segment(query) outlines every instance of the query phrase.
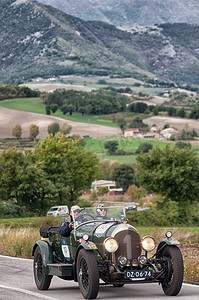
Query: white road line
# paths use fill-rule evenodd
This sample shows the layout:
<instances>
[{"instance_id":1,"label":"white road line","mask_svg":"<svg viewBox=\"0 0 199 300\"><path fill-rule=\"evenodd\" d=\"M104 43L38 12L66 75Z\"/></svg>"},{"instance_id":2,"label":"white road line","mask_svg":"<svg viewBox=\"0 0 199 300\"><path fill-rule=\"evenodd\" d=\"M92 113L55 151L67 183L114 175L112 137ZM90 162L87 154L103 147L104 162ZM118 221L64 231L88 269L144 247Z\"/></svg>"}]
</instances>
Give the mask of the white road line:
<instances>
[{"instance_id":1,"label":"white road line","mask_svg":"<svg viewBox=\"0 0 199 300\"><path fill-rule=\"evenodd\" d=\"M0 255L0 257L5 258L7 258L17 260L23 260L32 261L33 259L24 258L14 257L8 256Z\"/></svg>"},{"instance_id":2,"label":"white road line","mask_svg":"<svg viewBox=\"0 0 199 300\"><path fill-rule=\"evenodd\" d=\"M7 286L3 285L0 285L0 288L5 289L11 290L19 292L33 296L37 297L38 298L46 299L47 300L57 300L57 298L54 298L47 296L34 292L29 291L24 289L12 287Z\"/></svg>"},{"instance_id":3,"label":"white road line","mask_svg":"<svg viewBox=\"0 0 199 300\"><path fill-rule=\"evenodd\" d=\"M183 285L192 286L190 287L195 287L199 288L199 285L198 284L184 283L183 284Z\"/></svg>"}]
</instances>

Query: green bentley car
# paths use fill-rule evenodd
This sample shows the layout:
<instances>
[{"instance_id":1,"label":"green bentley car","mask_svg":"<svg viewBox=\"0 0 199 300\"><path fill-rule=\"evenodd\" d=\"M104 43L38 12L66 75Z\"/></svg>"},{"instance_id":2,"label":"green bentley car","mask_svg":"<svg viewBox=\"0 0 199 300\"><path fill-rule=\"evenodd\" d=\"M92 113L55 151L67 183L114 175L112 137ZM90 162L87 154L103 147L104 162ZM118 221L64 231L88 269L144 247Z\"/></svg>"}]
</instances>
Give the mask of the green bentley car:
<instances>
[{"instance_id":1,"label":"green bentley car","mask_svg":"<svg viewBox=\"0 0 199 300\"><path fill-rule=\"evenodd\" d=\"M180 292L183 280L183 261L181 253L178 247L180 243L172 237L172 233L168 231L165 238L156 246L154 238L150 236L146 236L141 238L136 228L129 224L126 215L126 207L118 206L104 208L104 215L100 215L100 209L95 207L79 209L78 212L73 211L71 218L69 234L60 233L60 227L44 227L40 229L41 240L37 241L34 246L32 254L34 257L34 275L36 286L41 290L48 290L53 276L57 276L66 280L73 280L78 282L80 290L84 298L89 299L93 299L97 297L100 284L110 284L116 287L122 287L127 284L156 282L161 284L163 290L166 295L175 296Z\"/></svg>"}]
</instances>

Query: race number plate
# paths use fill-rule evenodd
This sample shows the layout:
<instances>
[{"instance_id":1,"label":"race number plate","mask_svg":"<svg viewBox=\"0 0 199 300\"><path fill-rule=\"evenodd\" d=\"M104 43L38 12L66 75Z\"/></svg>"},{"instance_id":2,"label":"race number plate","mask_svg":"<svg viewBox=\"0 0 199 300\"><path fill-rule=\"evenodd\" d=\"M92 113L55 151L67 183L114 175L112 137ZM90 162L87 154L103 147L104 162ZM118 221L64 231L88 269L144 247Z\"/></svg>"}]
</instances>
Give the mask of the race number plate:
<instances>
[{"instance_id":1,"label":"race number plate","mask_svg":"<svg viewBox=\"0 0 199 300\"><path fill-rule=\"evenodd\" d=\"M125 277L126 279L141 278L151 278L153 273L152 270L137 270L133 271L125 271Z\"/></svg>"}]
</instances>

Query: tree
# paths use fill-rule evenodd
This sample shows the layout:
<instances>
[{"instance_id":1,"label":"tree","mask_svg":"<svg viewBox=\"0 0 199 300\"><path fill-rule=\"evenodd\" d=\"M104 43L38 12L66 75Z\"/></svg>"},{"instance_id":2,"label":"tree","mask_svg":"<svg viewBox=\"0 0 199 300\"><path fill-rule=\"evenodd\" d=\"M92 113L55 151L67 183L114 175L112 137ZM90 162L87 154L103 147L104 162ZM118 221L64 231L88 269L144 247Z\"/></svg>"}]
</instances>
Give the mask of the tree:
<instances>
[{"instance_id":1,"label":"tree","mask_svg":"<svg viewBox=\"0 0 199 300\"><path fill-rule=\"evenodd\" d=\"M39 126L35 125L36 124L31 124L29 128L29 132L30 138L34 140L39 134Z\"/></svg>"},{"instance_id":2,"label":"tree","mask_svg":"<svg viewBox=\"0 0 199 300\"><path fill-rule=\"evenodd\" d=\"M47 105L46 107L45 105L46 114L49 115L51 114L51 110L49 105Z\"/></svg>"},{"instance_id":3,"label":"tree","mask_svg":"<svg viewBox=\"0 0 199 300\"><path fill-rule=\"evenodd\" d=\"M22 134L22 129L20 124L16 124L12 129L12 136L18 138L16 139L20 139Z\"/></svg>"},{"instance_id":4,"label":"tree","mask_svg":"<svg viewBox=\"0 0 199 300\"><path fill-rule=\"evenodd\" d=\"M40 162L43 170L47 175L47 180L50 180L54 185L56 194L60 204L64 203L68 201L72 203L81 195L82 190L90 188L92 182L94 181L98 174L98 160L97 156L92 154L78 144L78 140L69 139L63 134L59 133L54 136L50 135L43 140L35 147L35 151L33 153L35 157L35 161Z\"/></svg>"},{"instance_id":5,"label":"tree","mask_svg":"<svg viewBox=\"0 0 199 300\"><path fill-rule=\"evenodd\" d=\"M132 128L137 128L141 130L144 128L146 128L149 126L145 124L140 117L135 117L130 123L129 127Z\"/></svg>"},{"instance_id":6,"label":"tree","mask_svg":"<svg viewBox=\"0 0 199 300\"><path fill-rule=\"evenodd\" d=\"M158 147L156 147L149 153L137 156L137 174L138 182L149 191L163 195L166 203L169 200L178 202L181 207L183 207L189 203L191 203L199 199L199 187L198 183L199 181L199 167L197 155L188 148L183 149L179 149L176 147L171 148L168 144L163 151Z\"/></svg>"},{"instance_id":7,"label":"tree","mask_svg":"<svg viewBox=\"0 0 199 300\"><path fill-rule=\"evenodd\" d=\"M147 108L147 104L143 102L135 102L131 104L130 103L129 108L128 106L129 111L139 113L143 113L145 112ZM140 96L143 96L141 93Z\"/></svg>"},{"instance_id":8,"label":"tree","mask_svg":"<svg viewBox=\"0 0 199 300\"><path fill-rule=\"evenodd\" d=\"M118 146L118 142L114 140L115 141L107 141L104 145L105 149L107 149L109 154L112 155L116 153Z\"/></svg>"},{"instance_id":9,"label":"tree","mask_svg":"<svg viewBox=\"0 0 199 300\"><path fill-rule=\"evenodd\" d=\"M17 204L22 204L20 197L18 195L17 190L18 186L22 183L21 179L19 175L19 171L20 169L24 170L25 161L24 160L24 156L22 152L18 151L14 148L10 148L7 150L5 150L1 153L0 158L0 198L5 201L12 200L16 200Z\"/></svg>"},{"instance_id":10,"label":"tree","mask_svg":"<svg viewBox=\"0 0 199 300\"><path fill-rule=\"evenodd\" d=\"M75 110L75 106L71 104L68 105L68 110L71 117L72 114Z\"/></svg>"},{"instance_id":11,"label":"tree","mask_svg":"<svg viewBox=\"0 0 199 300\"><path fill-rule=\"evenodd\" d=\"M15 148L11 148L2 152L0 158L0 198L6 202L11 201L16 202L18 205L23 206L30 210L34 209L39 214L45 211L47 205L49 207L49 200L53 199L54 191L55 189L53 185L47 178L45 173L41 167L41 163L34 163L32 156L34 152L28 150L24 152L16 150Z\"/></svg>"},{"instance_id":12,"label":"tree","mask_svg":"<svg viewBox=\"0 0 199 300\"><path fill-rule=\"evenodd\" d=\"M66 123L63 123L60 128L60 132L66 135L70 133L72 128L71 126Z\"/></svg>"},{"instance_id":13,"label":"tree","mask_svg":"<svg viewBox=\"0 0 199 300\"><path fill-rule=\"evenodd\" d=\"M185 108L182 108L178 110L177 115L182 118L184 118L186 114L185 110L183 109Z\"/></svg>"},{"instance_id":14,"label":"tree","mask_svg":"<svg viewBox=\"0 0 199 300\"><path fill-rule=\"evenodd\" d=\"M141 143L137 149L136 152L136 154L144 153L148 153L153 147L153 145L149 143Z\"/></svg>"},{"instance_id":15,"label":"tree","mask_svg":"<svg viewBox=\"0 0 199 300\"><path fill-rule=\"evenodd\" d=\"M112 179L112 175L114 170L118 165L119 167L119 163L116 161L112 161L105 159L101 161L99 167L99 171L102 179L106 180L110 180Z\"/></svg>"},{"instance_id":16,"label":"tree","mask_svg":"<svg viewBox=\"0 0 199 300\"><path fill-rule=\"evenodd\" d=\"M131 201L139 201L142 197L146 196L146 191L145 189L141 187L137 187L136 185L133 185L129 186L129 187L127 191L128 196L130 197Z\"/></svg>"},{"instance_id":17,"label":"tree","mask_svg":"<svg viewBox=\"0 0 199 300\"><path fill-rule=\"evenodd\" d=\"M176 147L180 149L186 148L187 146L190 150L191 148L191 144L190 143L186 143L181 141L177 141L179 142L176 142Z\"/></svg>"},{"instance_id":18,"label":"tree","mask_svg":"<svg viewBox=\"0 0 199 300\"><path fill-rule=\"evenodd\" d=\"M48 134L52 134L53 136L60 131L60 127L58 123L53 123L49 125L48 128Z\"/></svg>"},{"instance_id":19,"label":"tree","mask_svg":"<svg viewBox=\"0 0 199 300\"><path fill-rule=\"evenodd\" d=\"M124 134L124 131L126 127L126 123L125 119L121 118L117 120L117 124L118 124L123 134Z\"/></svg>"},{"instance_id":20,"label":"tree","mask_svg":"<svg viewBox=\"0 0 199 300\"><path fill-rule=\"evenodd\" d=\"M86 108L81 106L80 106L78 110L78 112L82 114L83 117L86 112Z\"/></svg>"},{"instance_id":21,"label":"tree","mask_svg":"<svg viewBox=\"0 0 199 300\"><path fill-rule=\"evenodd\" d=\"M118 187L122 187L124 191L127 191L128 187L133 184L135 184L136 181L134 169L129 165L125 164L122 164L120 165L114 169L112 179L113 180L116 182L116 186Z\"/></svg>"},{"instance_id":22,"label":"tree","mask_svg":"<svg viewBox=\"0 0 199 300\"><path fill-rule=\"evenodd\" d=\"M107 186L101 186L98 188L97 195L99 196L103 196L108 193L109 190Z\"/></svg>"},{"instance_id":23,"label":"tree","mask_svg":"<svg viewBox=\"0 0 199 300\"><path fill-rule=\"evenodd\" d=\"M52 104L51 103L50 108L53 114L58 110L58 105L56 104Z\"/></svg>"}]
</instances>

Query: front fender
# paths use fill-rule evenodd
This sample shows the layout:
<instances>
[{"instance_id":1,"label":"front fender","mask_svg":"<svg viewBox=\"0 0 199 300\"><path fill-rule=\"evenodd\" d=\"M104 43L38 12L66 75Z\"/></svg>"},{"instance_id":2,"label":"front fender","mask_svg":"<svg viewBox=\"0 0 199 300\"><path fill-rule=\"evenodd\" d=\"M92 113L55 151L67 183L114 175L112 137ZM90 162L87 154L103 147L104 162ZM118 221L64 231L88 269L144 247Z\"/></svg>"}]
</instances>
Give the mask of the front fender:
<instances>
[{"instance_id":1,"label":"front fender","mask_svg":"<svg viewBox=\"0 0 199 300\"><path fill-rule=\"evenodd\" d=\"M177 240L173 238L167 239L169 238L166 238L162 240L159 244L157 248L156 255L157 258L160 258L162 255L162 253L164 249L167 245L169 246L173 246L180 245L180 242Z\"/></svg>"},{"instance_id":2,"label":"front fender","mask_svg":"<svg viewBox=\"0 0 199 300\"><path fill-rule=\"evenodd\" d=\"M41 254L44 267L48 266L46 265L53 262L52 248L51 247L47 241L43 240L40 240L36 242L33 248L32 252L32 256L34 256L35 251L37 247L39 247L41 251Z\"/></svg>"},{"instance_id":3,"label":"front fender","mask_svg":"<svg viewBox=\"0 0 199 300\"><path fill-rule=\"evenodd\" d=\"M84 242L83 242L78 246L77 251L75 257L75 265L76 266L77 260L78 254L80 250L80 249L84 248L87 251L99 250L98 249L95 243L88 241ZM75 267L74 270L74 280L77 281L77 278L76 267Z\"/></svg>"},{"instance_id":4,"label":"front fender","mask_svg":"<svg viewBox=\"0 0 199 300\"><path fill-rule=\"evenodd\" d=\"M78 248L78 252L79 252L79 248L83 248L82 247L86 250L97 250L98 249L95 243L88 241L86 242L84 242L80 244Z\"/></svg>"}]
</instances>

